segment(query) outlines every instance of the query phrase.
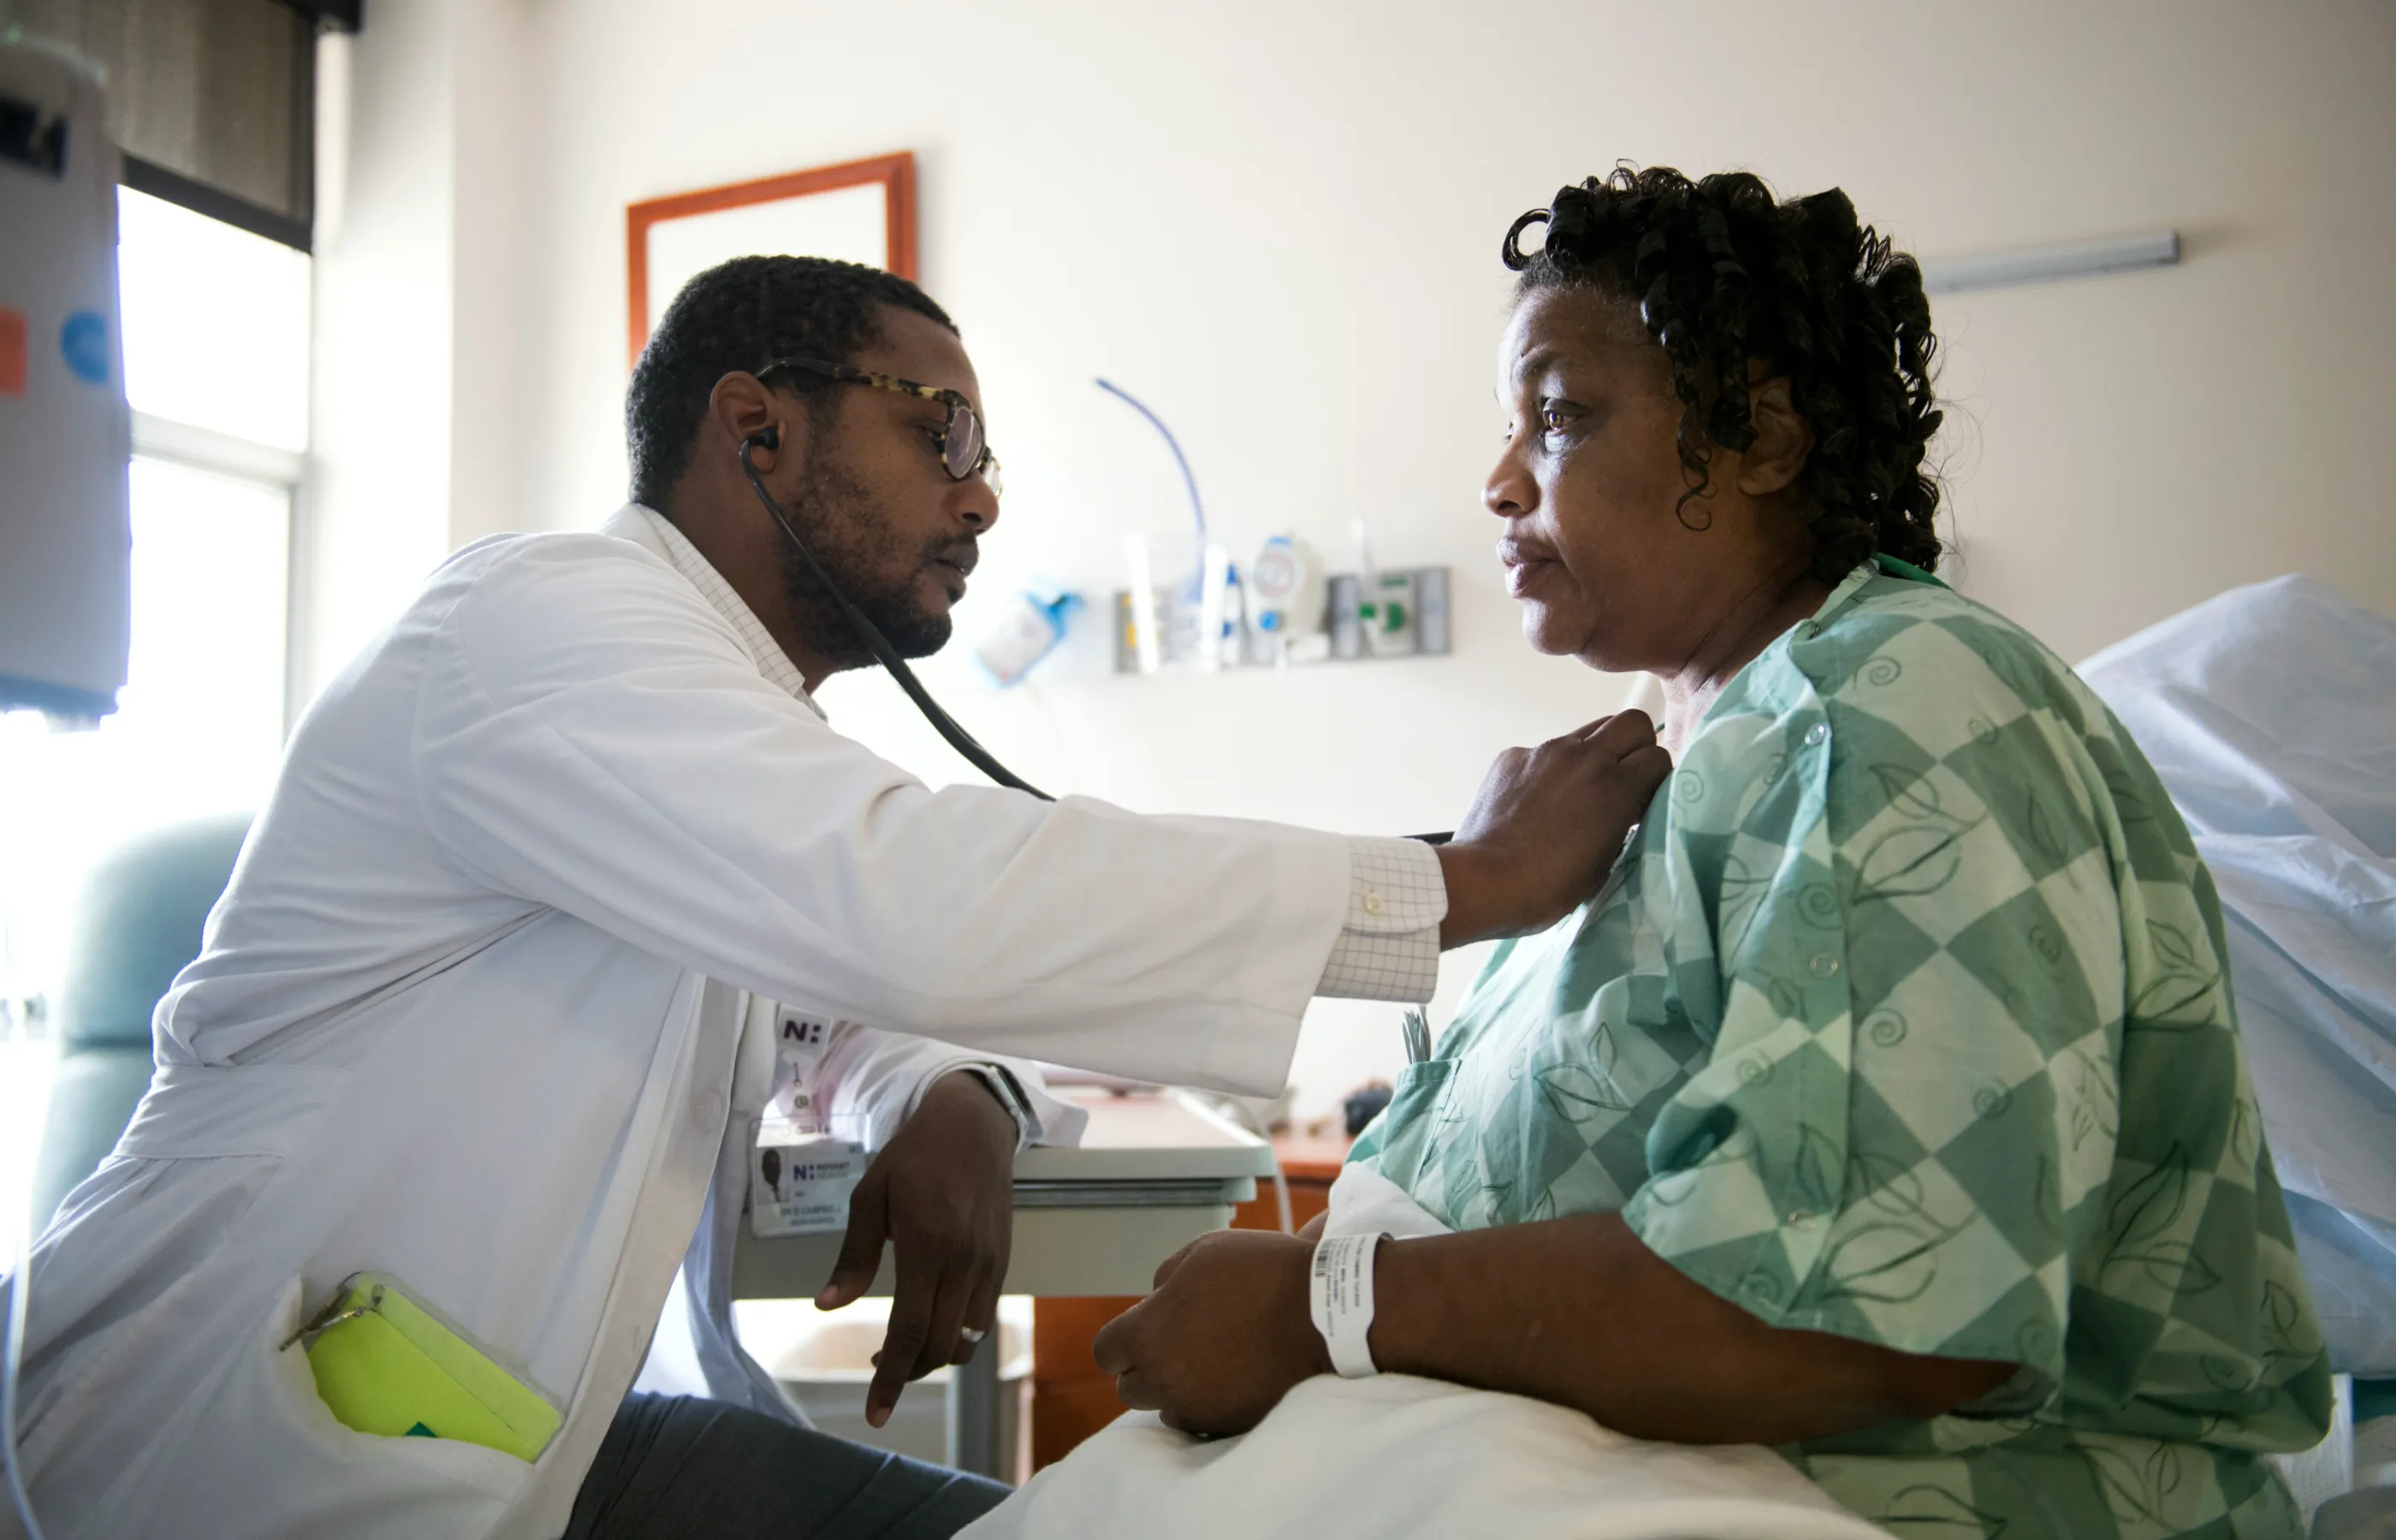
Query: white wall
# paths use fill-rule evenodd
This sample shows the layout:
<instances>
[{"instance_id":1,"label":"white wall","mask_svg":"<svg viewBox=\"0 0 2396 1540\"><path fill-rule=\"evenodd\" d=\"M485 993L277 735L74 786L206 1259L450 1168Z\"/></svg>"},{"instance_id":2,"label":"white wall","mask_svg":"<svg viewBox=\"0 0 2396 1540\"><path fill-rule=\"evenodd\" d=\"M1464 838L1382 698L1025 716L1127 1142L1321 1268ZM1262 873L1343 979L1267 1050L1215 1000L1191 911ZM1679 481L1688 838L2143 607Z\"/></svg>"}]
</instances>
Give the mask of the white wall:
<instances>
[{"instance_id":1,"label":"white wall","mask_svg":"<svg viewBox=\"0 0 2396 1540\"><path fill-rule=\"evenodd\" d=\"M516 269L455 340L456 370L527 445L483 479L522 498L511 520L476 511L453 528L589 526L622 496L623 206L637 199L905 147L920 156L924 281L957 314L981 371L1011 494L962 625L1033 572L1111 588L1123 530L1180 524L1178 484L1145 427L1089 384L1101 371L1146 397L1181 433L1218 526L1242 544L1291 526L1338 551L1351 512L1369 512L1385 562L1448 562L1458 570L1454 657L1260 677L1128 681L1063 672L1003 697L951 657L925 671L983 740L1034 780L1148 808L1245 813L1380 832L1444 826L1464 804L1491 753L1612 709L1621 686L1525 651L1495 577L1476 493L1499 428L1488 392L1506 279L1495 251L1511 216L1620 156L1697 171L1748 166L1791 192L1839 183L1901 246L1931 256L2173 226L2189 240L2179 270L1940 300L1954 428L1946 444L1967 587L2076 657L2231 584L2302 568L2396 612L2396 524L2380 471L2380 363L2396 352L2387 253L2396 249L2396 10L2384 4L2020 3L1998 6L1232 3L1160 8L1060 0L488 0L523 62L522 214L472 259ZM1396 1056L1392 1010L1323 1006L1301 1053L1302 1101L1315 1106ZM848 679L826 691L837 720L938 781L967 775L876 679ZM459 0L378 0L360 54L397 46L409 12Z\"/></svg>"},{"instance_id":2,"label":"white wall","mask_svg":"<svg viewBox=\"0 0 2396 1540\"><path fill-rule=\"evenodd\" d=\"M300 524L303 575L293 675L301 699L313 694L404 603L424 573L454 548L492 532L523 527L520 367L527 356L522 299L530 84L539 77L529 54L531 11L511 0L390 0L357 39L331 35L322 42L311 474Z\"/></svg>"},{"instance_id":3,"label":"white wall","mask_svg":"<svg viewBox=\"0 0 2396 1540\"><path fill-rule=\"evenodd\" d=\"M447 413L454 370L449 324L453 303L449 254L455 105L441 12L412 0L379 11L371 44L328 38L323 50L320 145L309 478L295 527L295 697L311 697L405 599L416 579L446 552L448 458Z\"/></svg>"}]
</instances>

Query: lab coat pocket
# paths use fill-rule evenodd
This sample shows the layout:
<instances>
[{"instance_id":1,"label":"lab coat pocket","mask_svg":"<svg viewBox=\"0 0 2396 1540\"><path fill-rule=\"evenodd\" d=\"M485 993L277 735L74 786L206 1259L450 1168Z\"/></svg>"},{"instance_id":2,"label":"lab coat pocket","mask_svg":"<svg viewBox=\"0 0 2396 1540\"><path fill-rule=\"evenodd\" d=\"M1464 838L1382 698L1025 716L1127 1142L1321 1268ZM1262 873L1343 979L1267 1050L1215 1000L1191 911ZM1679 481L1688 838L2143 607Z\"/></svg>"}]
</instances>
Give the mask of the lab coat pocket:
<instances>
[{"instance_id":1,"label":"lab coat pocket","mask_svg":"<svg viewBox=\"0 0 2396 1540\"><path fill-rule=\"evenodd\" d=\"M359 1432L342 1424L326 1404L318 1391L303 1343L291 1340L304 1322L300 1280L290 1281L273 1316L276 1327L264 1346L272 1351L272 1370L280 1400L287 1403L295 1433L311 1445L344 1460L386 1458L405 1468L459 1481L501 1498L512 1498L522 1488L532 1465L515 1455L479 1444L430 1437L391 1437Z\"/></svg>"},{"instance_id":2,"label":"lab coat pocket","mask_svg":"<svg viewBox=\"0 0 2396 1540\"><path fill-rule=\"evenodd\" d=\"M245 1540L293 1540L338 1533L349 1540L412 1540L428 1534L484 1534L499 1522L526 1486L533 1467L511 1455L474 1444L427 1438L387 1438L355 1432L338 1421L318 1396L305 1353L299 1345L282 1348L303 1322L301 1281L295 1277L286 1284L211 1394L183 1410L171 1464L187 1478L176 1483L140 1482L157 1511L120 1513L103 1532L113 1535L241 1536Z\"/></svg>"}]
</instances>

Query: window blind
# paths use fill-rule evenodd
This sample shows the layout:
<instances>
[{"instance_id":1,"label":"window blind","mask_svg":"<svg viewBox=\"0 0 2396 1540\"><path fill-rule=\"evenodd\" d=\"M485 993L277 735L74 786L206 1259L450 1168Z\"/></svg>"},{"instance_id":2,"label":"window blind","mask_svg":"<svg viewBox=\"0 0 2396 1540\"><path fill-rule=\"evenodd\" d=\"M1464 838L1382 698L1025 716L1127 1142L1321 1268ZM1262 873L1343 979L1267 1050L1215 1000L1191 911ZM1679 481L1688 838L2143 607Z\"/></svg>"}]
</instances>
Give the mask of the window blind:
<instances>
[{"instance_id":1,"label":"window blind","mask_svg":"<svg viewBox=\"0 0 2396 1540\"><path fill-rule=\"evenodd\" d=\"M0 23L68 47L100 64L106 72L108 131L126 156L123 178L126 184L305 250L313 216L315 33L320 26L356 26L356 0L0 0Z\"/></svg>"}]
</instances>

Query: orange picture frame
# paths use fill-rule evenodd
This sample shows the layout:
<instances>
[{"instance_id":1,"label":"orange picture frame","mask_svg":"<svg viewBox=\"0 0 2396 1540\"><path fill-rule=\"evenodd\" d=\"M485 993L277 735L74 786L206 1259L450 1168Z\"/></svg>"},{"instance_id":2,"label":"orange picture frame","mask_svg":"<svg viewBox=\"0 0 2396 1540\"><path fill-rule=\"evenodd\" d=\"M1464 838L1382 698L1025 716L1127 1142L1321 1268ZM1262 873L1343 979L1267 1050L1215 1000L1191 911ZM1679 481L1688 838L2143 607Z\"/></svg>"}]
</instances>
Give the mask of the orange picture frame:
<instances>
[{"instance_id":1,"label":"orange picture frame","mask_svg":"<svg viewBox=\"0 0 2396 1540\"><path fill-rule=\"evenodd\" d=\"M685 192L629 205L626 211L628 296L628 368L637 362L653 323L649 309L649 234L654 226L665 221L879 183L885 192L886 267L893 273L914 282L917 276L915 164L912 153L905 151L817 168Z\"/></svg>"}]
</instances>

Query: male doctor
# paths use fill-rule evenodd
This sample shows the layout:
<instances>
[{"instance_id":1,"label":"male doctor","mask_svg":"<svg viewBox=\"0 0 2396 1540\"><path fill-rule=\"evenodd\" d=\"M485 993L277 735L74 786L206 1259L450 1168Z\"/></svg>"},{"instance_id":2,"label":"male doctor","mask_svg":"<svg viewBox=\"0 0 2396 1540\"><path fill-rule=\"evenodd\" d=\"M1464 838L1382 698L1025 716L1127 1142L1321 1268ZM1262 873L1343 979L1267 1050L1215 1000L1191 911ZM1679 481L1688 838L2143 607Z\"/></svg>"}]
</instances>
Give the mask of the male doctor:
<instances>
[{"instance_id":1,"label":"male doctor","mask_svg":"<svg viewBox=\"0 0 2396 1540\"><path fill-rule=\"evenodd\" d=\"M33 1255L20 1456L49 1533L67 1537L933 1536L952 1533L1000 1492L808 1431L731 1337L726 1277L758 1116L789 1085L775 1043L785 1019L837 1023L804 1089L878 1146L825 1305L858 1295L894 1239L899 1288L871 1399L878 1421L905 1380L964 1356L991 1326L1009 1235L1009 1162L1023 1141L1070 1136L1069 1114L1011 1055L1262 1095L1281 1086L1309 996L1427 999L1441 947L1547 925L1590 896L1666 767L1645 719L1629 715L1498 761L1450 846L1338 836L1245 821L1135 816L1100 803L965 785L934 792L830 727L811 697L825 677L871 660L752 489L744 461L845 590L906 654L936 651L1000 505L975 373L946 314L911 284L879 272L807 259L744 258L696 278L667 312L634 372L627 405L634 499L596 533L495 538L458 552L305 714L195 960L157 1008L154 1082L110 1161L71 1195ZM327 1413L295 1334L359 1270L382 1271L565 1415L534 1461L458 1440L357 1434ZM632 1393L655 1334L677 1336L712 1400Z\"/></svg>"}]
</instances>

